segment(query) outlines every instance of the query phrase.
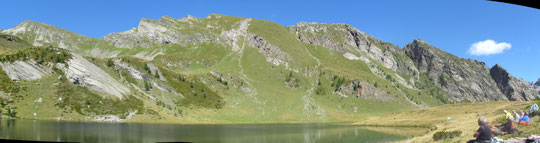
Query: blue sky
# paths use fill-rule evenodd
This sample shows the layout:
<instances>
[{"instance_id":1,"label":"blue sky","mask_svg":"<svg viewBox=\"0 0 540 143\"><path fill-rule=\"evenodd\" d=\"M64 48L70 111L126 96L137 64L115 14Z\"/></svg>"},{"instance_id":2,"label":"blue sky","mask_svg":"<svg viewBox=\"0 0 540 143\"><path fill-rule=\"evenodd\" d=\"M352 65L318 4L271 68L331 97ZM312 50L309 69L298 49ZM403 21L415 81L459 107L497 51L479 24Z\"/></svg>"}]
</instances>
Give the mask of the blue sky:
<instances>
[{"instance_id":1,"label":"blue sky","mask_svg":"<svg viewBox=\"0 0 540 143\"><path fill-rule=\"evenodd\" d=\"M536 81L540 76L540 10L527 7L503 3L477 0L436 0L413 0L341 1L337 0L327 1L257 1L253 0L241 1L161 1L157 0L147 1L56 1L42 1L17 0L15 1L2 1L2 9L0 29L10 29L25 20L31 20L45 23L87 36L99 38L113 32L121 32L137 26L141 18L159 19L163 14L176 18L184 17L189 14L198 17L205 17L209 14L216 13L234 16L249 17L272 21L288 26L301 22L344 23L349 24L361 30L382 40L390 42L402 47L414 39L422 39L437 47L460 57L482 60L490 67L496 64L500 64L516 77L523 78L528 81ZM489 39L497 43L504 42L512 47L504 46L502 53L478 56L467 53L473 43Z\"/></svg>"}]
</instances>

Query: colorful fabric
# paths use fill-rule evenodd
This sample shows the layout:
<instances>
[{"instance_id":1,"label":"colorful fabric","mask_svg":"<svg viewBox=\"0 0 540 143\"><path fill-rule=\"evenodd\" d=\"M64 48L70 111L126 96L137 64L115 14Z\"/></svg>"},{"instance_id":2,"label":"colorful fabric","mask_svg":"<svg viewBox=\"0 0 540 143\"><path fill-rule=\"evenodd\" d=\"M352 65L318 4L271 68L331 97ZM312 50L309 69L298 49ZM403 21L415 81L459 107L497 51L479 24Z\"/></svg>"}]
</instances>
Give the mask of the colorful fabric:
<instances>
[{"instance_id":1,"label":"colorful fabric","mask_svg":"<svg viewBox=\"0 0 540 143\"><path fill-rule=\"evenodd\" d=\"M521 121L527 122L531 122L530 118L528 116L524 116L519 119Z\"/></svg>"},{"instance_id":2,"label":"colorful fabric","mask_svg":"<svg viewBox=\"0 0 540 143\"><path fill-rule=\"evenodd\" d=\"M505 119L509 119L507 118L512 117L512 115L509 111L508 113L507 111Z\"/></svg>"}]
</instances>

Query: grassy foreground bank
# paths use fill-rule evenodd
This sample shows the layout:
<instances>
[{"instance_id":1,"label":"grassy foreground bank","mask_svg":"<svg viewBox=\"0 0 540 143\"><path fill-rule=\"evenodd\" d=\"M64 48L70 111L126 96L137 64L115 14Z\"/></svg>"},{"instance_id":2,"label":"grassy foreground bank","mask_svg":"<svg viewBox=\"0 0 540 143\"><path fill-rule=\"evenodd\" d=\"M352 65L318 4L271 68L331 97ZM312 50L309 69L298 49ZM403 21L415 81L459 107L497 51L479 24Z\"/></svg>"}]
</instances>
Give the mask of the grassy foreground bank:
<instances>
[{"instance_id":1,"label":"grassy foreground bank","mask_svg":"<svg viewBox=\"0 0 540 143\"><path fill-rule=\"evenodd\" d=\"M431 108L410 110L397 113L371 117L366 120L355 123L357 125L382 126L414 126L430 128L430 131L426 134L402 142L465 142L468 140L473 139L474 132L478 129L477 120L478 116L484 116L487 118L490 125L500 123L497 119L501 118L503 115L503 110L514 110L518 111L534 103L532 102L485 102L481 103L470 103L446 105ZM540 121L540 117L535 117L531 119L533 121L532 125L526 127L522 126L517 126L518 129L524 132L520 135L511 135L503 136L503 138L516 137L526 137L531 134L540 135L540 126L538 125ZM454 131L458 130L462 132L460 136L450 139L435 141L432 139L434 133L441 131Z\"/></svg>"}]
</instances>

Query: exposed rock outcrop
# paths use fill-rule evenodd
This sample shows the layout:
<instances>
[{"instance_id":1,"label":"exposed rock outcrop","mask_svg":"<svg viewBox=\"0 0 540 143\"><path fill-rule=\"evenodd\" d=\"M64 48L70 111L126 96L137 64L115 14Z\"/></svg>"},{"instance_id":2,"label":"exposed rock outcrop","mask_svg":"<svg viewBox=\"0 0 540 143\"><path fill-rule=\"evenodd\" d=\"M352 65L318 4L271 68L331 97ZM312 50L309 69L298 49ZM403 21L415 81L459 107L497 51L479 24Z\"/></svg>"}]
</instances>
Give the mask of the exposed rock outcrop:
<instances>
[{"instance_id":1,"label":"exposed rock outcrop","mask_svg":"<svg viewBox=\"0 0 540 143\"><path fill-rule=\"evenodd\" d=\"M123 62L120 60L114 60L114 65L119 68L126 72L132 77L136 79L142 80L143 79L149 81L153 80L149 76L138 70L128 64Z\"/></svg>"},{"instance_id":2,"label":"exposed rock outcrop","mask_svg":"<svg viewBox=\"0 0 540 143\"><path fill-rule=\"evenodd\" d=\"M536 93L528 87L527 82L516 78L511 75L503 68L499 65L497 64L491 68L490 73L492 77L501 91L509 100L514 101L528 101L534 99Z\"/></svg>"},{"instance_id":3,"label":"exposed rock outcrop","mask_svg":"<svg viewBox=\"0 0 540 143\"><path fill-rule=\"evenodd\" d=\"M251 21L251 18L247 18L241 21L240 22L240 26L237 28L222 32L221 37L222 37L228 41L228 44L232 45L232 49L233 51L237 51L241 49L238 43L240 36L246 36L248 31L247 30L249 26L249 22Z\"/></svg>"},{"instance_id":4,"label":"exposed rock outcrop","mask_svg":"<svg viewBox=\"0 0 540 143\"><path fill-rule=\"evenodd\" d=\"M158 67L153 64L149 63L146 65L148 66L150 70L152 75L154 75L158 74L159 80L164 81L166 81L165 76L164 77L161 71L160 71Z\"/></svg>"},{"instance_id":5,"label":"exposed rock outcrop","mask_svg":"<svg viewBox=\"0 0 540 143\"><path fill-rule=\"evenodd\" d=\"M390 43L382 41L347 24L327 24L301 22L289 28L287 32L295 33L291 40L298 40L305 43L323 47L338 52L330 56L342 56L350 60L360 60L366 63L374 75L399 89L398 84L413 90L422 90L414 85L425 78L433 85L442 89L449 98L454 101L469 101L530 100L537 94L532 91L533 86L529 87L523 81L512 76L498 65L491 69L481 61L459 58L434 47L421 40L415 40L403 49ZM254 24L258 22L249 18L235 17L213 14L203 19L189 16L180 19L164 16L157 20L142 19L137 27L127 31L118 33L112 33L100 39L87 37L52 26L36 22L26 21L11 29L0 31L3 34L16 35L4 37L0 40L15 41L23 41L28 45L41 46L50 45L66 49L73 52L101 57L132 56L152 60L159 55L166 55L176 51L171 49L181 47L197 49L198 46L215 46L230 47L234 51L239 51L244 46L241 42L246 42L246 46L257 48L260 53L265 56L267 62L277 66L283 65L290 71L289 64L297 64L292 60L302 58L289 51L287 45L279 45L281 41L274 41L270 38L263 38L263 34L253 34L258 30L249 31L250 24ZM128 88L117 81L101 69L78 54L73 59L69 60L66 66L59 64L55 65L65 72L70 81L91 89L120 97L131 92ZM12 80L34 80L52 72L49 67L38 65L31 60L0 64ZM148 63L150 73L139 71L125 63L117 60L115 66L127 72L134 78L149 81L157 88L168 93L177 94L166 84L168 81L157 66ZM341 86L338 94L345 96L372 98L387 100L394 98L365 82L356 80ZM173 67L186 67L199 61L192 59L177 62L167 61L167 66ZM311 55L310 51L304 48L319 64L313 68L325 68L316 56ZM144 47L148 49L128 51L117 47L126 48ZM296 87L296 78L292 79L284 85ZM307 77L311 77L299 70L291 70ZM217 55L213 61L219 61L222 55ZM535 84L540 88L540 79ZM235 87L244 87L231 83ZM165 46L170 44L178 44L171 46ZM259 25L250 25L254 28ZM224 79L219 75L220 80ZM226 53L230 55L235 53Z\"/></svg>"},{"instance_id":6,"label":"exposed rock outcrop","mask_svg":"<svg viewBox=\"0 0 540 143\"><path fill-rule=\"evenodd\" d=\"M493 101L508 100L498 88L495 82L491 77L489 68L484 64L486 63L480 61L460 58L450 54L430 45L424 41L416 39L411 43L405 46L404 51L412 60L420 72L427 75L427 77L432 83L441 88L448 93L449 98L455 101L461 101L466 100L475 102L480 101Z\"/></svg>"},{"instance_id":7,"label":"exposed rock outcrop","mask_svg":"<svg viewBox=\"0 0 540 143\"><path fill-rule=\"evenodd\" d=\"M352 81L348 84L341 85L338 91L336 93L345 97L353 96L354 98L375 99L386 101L389 100L395 100L395 98L394 97L387 94L383 91L380 90L368 83L356 80Z\"/></svg>"},{"instance_id":8,"label":"exposed rock outcrop","mask_svg":"<svg viewBox=\"0 0 540 143\"><path fill-rule=\"evenodd\" d=\"M248 34L248 38L247 41L249 45L251 47L259 49L259 53L263 53L266 58L267 62L273 63L273 64L277 66L282 65L288 67L288 62L287 62L289 55L286 53L282 51L277 47L273 45L272 45L261 37L254 34Z\"/></svg>"},{"instance_id":9,"label":"exposed rock outcrop","mask_svg":"<svg viewBox=\"0 0 540 143\"><path fill-rule=\"evenodd\" d=\"M2 33L7 34L13 35L17 36L35 46L39 46L50 45L65 49L74 50L78 50L79 48L78 43L88 42L94 38L85 37L79 34L75 33L59 28L49 25L37 22L29 21L24 21L24 22L10 29L2 31Z\"/></svg>"},{"instance_id":10,"label":"exposed rock outcrop","mask_svg":"<svg viewBox=\"0 0 540 143\"><path fill-rule=\"evenodd\" d=\"M535 82L531 82L529 87L531 88L539 94L539 99L540 97L540 78Z\"/></svg>"},{"instance_id":11,"label":"exposed rock outcrop","mask_svg":"<svg viewBox=\"0 0 540 143\"><path fill-rule=\"evenodd\" d=\"M10 78L12 80L18 81L21 80L33 80L40 79L42 76L53 73L51 69L42 65L38 64L33 60L27 60L25 61L16 61L11 63L5 62L0 62L0 65L4 71Z\"/></svg>"},{"instance_id":12,"label":"exposed rock outcrop","mask_svg":"<svg viewBox=\"0 0 540 143\"><path fill-rule=\"evenodd\" d=\"M413 74L416 72L412 62L403 52L399 47L390 43L379 40L347 24L333 24L309 23L301 22L290 28L297 34L299 40L305 43L322 46L329 49L337 51L343 54L350 53L358 55L360 57L368 57L380 63L385 67L400 73Z\"/></svg>"},{"instance_id":13,"label":"exposed rock outcrop","mask_svg":"<svg viewBox=\"0 0 540 143\"><path fill-rule=\"evenodd\" d=\"M130 91L129 89L117 81L112 77L100 68L87 60L80 55L76 54L72 54L72 58L66 63L68 64L67 68L62 64L57 64L57 68L61 69L65 74L68 79L73 83L78 84L82 86L99 92L106 93L116 96L121 99L123 95L129 93Z\"/></svg>"},{"instance_id":14,"label":"exposed rock outcrop","mask_svg":"<svg viewBox=\"0 0 540 143\"><path fill-rule=\"evenodd\" d=\"M139 80L144 80L150 82L153 86L162 91L164 91L172 94L178 96L183 97L182 93L177 93L177 92L162 85L153 80L152 75L148 75L141 71L140 71L126 63L125 63L120 60L114 60L114 65L122 70L126 72L132 77ZM160 72L158 67L150 63L146 65L148 66L150 70L150 74L156 75L156 71L159 76L159 80L166 82L165 76ZM155 99L156 98L152 96L139 89L136 85L132 84L132 86L151 99Z\"/></svg>"},{"instance_id":15,"label":"exposed rock outcrop","mask_svg":"<svg viewBox=\"0 0 540 143\"><path fill-rule=\"evenodd\" d=\"M133 28L127 31L118 33L112 33L102 38L107 41L111 41L112 45L119 47L126 48L132 48L138 46L149 48L155 45L158 46L174 43L182 45L192 44L204 42L214 42L218 41L214 34L209 30L204 27L195 27L199 25L193 24L199 21L199 19L188 15L188 18L179 19L175 19L167 16L163 16L160 20L154 20L142 18L137 28Z\"/></svg>"}]
</instances>

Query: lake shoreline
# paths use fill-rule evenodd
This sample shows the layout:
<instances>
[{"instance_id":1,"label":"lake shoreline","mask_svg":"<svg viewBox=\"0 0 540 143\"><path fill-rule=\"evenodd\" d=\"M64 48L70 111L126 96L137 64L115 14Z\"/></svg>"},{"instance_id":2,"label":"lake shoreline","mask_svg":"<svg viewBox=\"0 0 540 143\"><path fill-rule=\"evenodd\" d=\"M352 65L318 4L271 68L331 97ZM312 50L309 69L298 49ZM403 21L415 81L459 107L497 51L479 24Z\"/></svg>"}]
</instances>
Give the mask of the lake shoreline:
<instances>
[{"instance_id":1,"label":"lake shoreline","mask_svg":"<svg viewBox=\"0 0 540 143\"><path fill-rule=\"evenodd\" d=\"M461 136L445 141L458 142L463 142L470 139L473 139L472 135L477 128L476 119L480 116L484 116L488 118L488 123L492 124L496 123L496 119L502 116L502 110L517 110L521 109L536 102L482 102L480 103L469 103L453 104L428 108L415 109L375 116L368 116L366 120L348 121L297 121L259 122L230 122L208 121L200 121L190 120L186 121L178 120L140 120L112 121L79 120L51 119L15 118L2 116L1 119L13 119L34 120L52 122L87 123L125 124L174 125L263 125L294 125L303 124L307 125L326 124L336 124L353 127L364 127L413 128L421 128L429 130L425 134L413 137L403 141L420 142L433 142L432 136L435 132L444 131L451 131L458 130L463 132Z\"/></svg>"},{"instance_id":2,"label":"lake shoreline","mask_svg":"<svg viewBox=\"0 0 540 143\"><path fill-rule=\"evenodd\" d=\"M312 121L300 122L285 122L287 121L279 122L189 122L173 121L173 122L166 120L144 121L129 121L131 120L123 121L107 121L85 120L73 120L59 119L61 120L53 119L46 119L24 118L15 118L2 115L0 118L7 119L12 119L17 120L15 119L34 120L42 121L59 122L84 123L117 123L122 124L120 123L133 124L166 124L189 125L253 125L276 124L339 124L359 126L365 126L363 125L356 125L355 123L359 121L326 121L328 122L322 121L316 121L310 122ZM370 125L365 125L368 126Z\"/></svg>"},{"instance_id":3,"label":"lake shoreline","mask_svg":"<svg viewBox=\"0 0 540 143\"><path fill-rule=\"evenodd\" d=\"M504 116L502 110L516 110L518 111L536 102L528 101L530 102L490 102L470 103L452 104L428 108L416 109L374 117L371 117L366 120L352 123L356 125L391 127L427 127L431 131L423 135L414 137L406 141L415 142L466 142L467 140L474 139L473 134L478 128L477 122L478 116L485 116L488 120L489 125L499 122L496 120ZM462 131L461 135L455 138L438 141L434 141L432 137L433 134L441 131ZM540 134L540 132L534 130L529 133ZM528 128L522 128L526 130Z\"/></svg>"},{"instance_id":4,"label":"lake shoreline","mask_svg":"<svg viewBox=\"0 0 540 143\"><path fill-rule=\"evenodd\" d=\"M416 128L399 128L377 127L369 127L339 123L335 124L331 123L299 124L292 123L284 124L141 124L119 123L77 122L32 120L26 119L0 118L0 139L14 140L39 141L68 142L210 142L232 142L236 143L267 142L331 142L335 141L346 142L395 142L404 140L417 135L423 134L425 130L419 130Z\"/></svg>"}]
</instances>

